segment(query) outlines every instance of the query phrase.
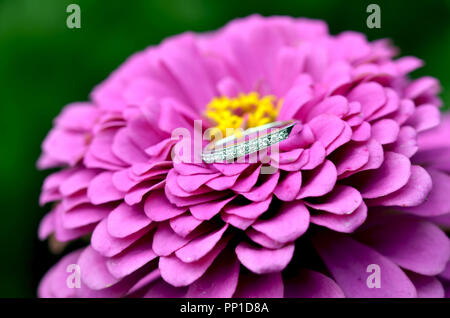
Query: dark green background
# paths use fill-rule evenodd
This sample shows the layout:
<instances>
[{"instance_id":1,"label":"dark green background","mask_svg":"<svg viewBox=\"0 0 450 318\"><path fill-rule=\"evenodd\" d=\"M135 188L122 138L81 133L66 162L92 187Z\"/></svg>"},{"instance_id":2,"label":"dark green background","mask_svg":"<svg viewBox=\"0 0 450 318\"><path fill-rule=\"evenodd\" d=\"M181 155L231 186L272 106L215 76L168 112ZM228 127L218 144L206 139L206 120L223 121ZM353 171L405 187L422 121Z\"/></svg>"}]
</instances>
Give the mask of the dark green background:
<instances>
[{"instance_id":1,"label":"dark green background","mask_svg":"<svg viewBox=\"0 0 450 318\"><path fill-rule=\"evenodd\" d=\"M38 172L35 168L35 163L39 155L41 142L52 125L52 120L66 103L86 100L93 86L100 82L129 55L150 45L158 44L165 37L188 30L201 31L219 28L233 18L246 16L257 12L267 16L276 14L326 19L333 34L346 30L357 30L365 33L371 40L389 36L401 50L401 55L415 55L426 61L426 66L413 74L417 76L428 74L440 78L443 88L450 88L450 1L402 2L398 1L315 1L285 0L258 1L176 0L154 1L114 1L16 0L0 1L0 122L1 142L0 165L1 169L0 266L0 297L35 297L38 281L48 267L60 257L49 254L45 243L38 242L36 235L39 221L49 208L38 207L38 198L41 184L47 172ZM366 6L372 2L381 5L381 29L370 30L366 26ZM81 8L81 29L67 29L66 24L66 6L71 3L78 3ZM442 95L445 104L450 106L450 92L444 89Z\"/></svg>"}]
</instances>

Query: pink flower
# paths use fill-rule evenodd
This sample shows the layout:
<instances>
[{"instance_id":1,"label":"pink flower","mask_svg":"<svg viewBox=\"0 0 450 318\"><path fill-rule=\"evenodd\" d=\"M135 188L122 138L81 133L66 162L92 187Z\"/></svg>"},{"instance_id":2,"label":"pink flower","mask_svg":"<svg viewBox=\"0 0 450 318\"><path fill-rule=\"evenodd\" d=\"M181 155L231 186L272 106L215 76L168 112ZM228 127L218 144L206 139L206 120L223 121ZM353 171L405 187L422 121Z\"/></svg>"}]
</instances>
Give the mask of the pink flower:
<instances>
[{"instance_id":1,"label":"pink flower","mask_svg":"<svg viewBox=\"0 0 450 318\"><path fill-rule=\"evenodd\" d=\"M232 22L217 32L205 34L182 34L134 55L92 92L91 103L69 105L58 118L44 144L40 167L64 166L62 170L49 176L43 186L41 204L55 201L54 209L41 222L40 237L44 239L53 234L57 241L71 241L92 233L87 247L68 254L44 277L39 289L40 297L184 297L443 297L450 280L450 242L440 226L450 226L450 205L447 196L450 189L450 120L440 124L439 84L434 78L426 77L411 81L406 75L421 65L421 61L411 56L393 60L395 50L385 41L368 42L361 34L349 31L332 37L323 22L305 19L254 16ZM172 162L170 152L177 141L171 139L172 130L182 127L193 133L194 120L203 119L205 127L225 127L231 123L245 127L275 118L279 120L298 121L288 139L280 143L279 169L274 174L260 174L262 163L204 163ZM81 288L69 289L66 284L68 264L78 264L81 269ZM366 267L372 263L381 268L381 288L368 288ZM250 111L243 104L252 99ZM282 106L276 109L274 99Z\"/></svg>"}]
</instances>

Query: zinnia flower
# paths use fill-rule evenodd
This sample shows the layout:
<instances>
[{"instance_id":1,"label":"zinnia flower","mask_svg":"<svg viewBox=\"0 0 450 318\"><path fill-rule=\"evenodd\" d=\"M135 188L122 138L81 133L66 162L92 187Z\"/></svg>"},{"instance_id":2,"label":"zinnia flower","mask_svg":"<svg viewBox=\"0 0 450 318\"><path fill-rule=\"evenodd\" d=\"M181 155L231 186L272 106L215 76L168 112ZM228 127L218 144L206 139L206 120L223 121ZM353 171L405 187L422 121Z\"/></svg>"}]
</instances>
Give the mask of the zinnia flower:
<instances>
[{"instance_id":1,"label":"zinnia flower","mask_svg":"<svg viewBox=\"0 0 450 318\"><path fill-rule=\"evenodd\" d=\"M431 76L410 80L407 74L422 65L421 61L413 57L393 58L397 51L386 41L368 42L362 34L352 32L330 35L324 22L306 19L253 16L233 21L217 32L202 34L185 33L134 55L92 92L91 102L67 105L44 142L40 168L63 167L45 180L40 203L54 202L52 210L42 221L39 232L41 240L51 236L62 243L88 237L88 245L67 255L46 274L39 287L40 297L413 297L441 297L449 293L450 269L450 242L441 227L450 226L450 141L450 117L440 123L439 83ZM202 163L171 160L171 152L178 143L171 135L176 128L185 128L194 135L194 120L202 120L203 128L250 128L277 120L294 120L296 124L288 139L279 144L280 152L275 173L262 174L263 163ZM81 288L70 288L66 282L70 263L81 267ZM374 288L367 283L369 266L379 266L381 283Z\"/></svg>"}]
</instances>

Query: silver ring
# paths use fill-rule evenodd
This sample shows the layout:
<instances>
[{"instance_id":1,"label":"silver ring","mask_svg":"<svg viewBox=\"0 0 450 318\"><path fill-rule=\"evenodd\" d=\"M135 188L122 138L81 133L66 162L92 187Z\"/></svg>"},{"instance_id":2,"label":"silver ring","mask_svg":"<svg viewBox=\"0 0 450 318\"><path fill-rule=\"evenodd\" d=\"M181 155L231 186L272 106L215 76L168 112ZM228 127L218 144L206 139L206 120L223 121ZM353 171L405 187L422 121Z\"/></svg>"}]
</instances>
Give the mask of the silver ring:
<instances>
[{"instance_id":1,"label":"silver ring","mask_svg":"<svg viewBox=\"0 0 450 318\"><path fill-rule=\"evenodd\" d=\"M287 139L293 127L296 123L292 121L278 121L248 129L242 132L242 137L238 138L234 135L212 142L206 146L202 152L202 160L206 163L222 162L236 159L259 151ZM260 133L273 128L277 128L276 130L260 135ZM256 137L246 141L246 137L255 134ZM228 145L224 147L223 145Z\"/></svg>"}]
</instances>

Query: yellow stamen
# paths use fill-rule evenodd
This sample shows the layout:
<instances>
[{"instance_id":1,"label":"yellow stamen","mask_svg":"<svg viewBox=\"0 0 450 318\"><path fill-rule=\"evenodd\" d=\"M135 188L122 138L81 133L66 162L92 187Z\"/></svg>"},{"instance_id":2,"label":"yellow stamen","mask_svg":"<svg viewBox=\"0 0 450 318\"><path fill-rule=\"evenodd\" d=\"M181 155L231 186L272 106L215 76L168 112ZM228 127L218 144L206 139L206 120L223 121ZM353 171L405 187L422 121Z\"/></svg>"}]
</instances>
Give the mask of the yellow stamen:
<instances>
[{"instance_id":1,"label":"yellow stamen","mask_svg":"<svg viewBox=\"0 0 450 318\"><path fill-rule=\"evenodd\" d=\"M244 130L248 128L255 127L275 121L279 111L282 101L271 95L268 95L261 98L257 92L252 92L248 94L241 94L234 98L229 98L224 96L214 98L207 106L205 115L222 134L222 136L226 136L226 129L237 129L241 128Z\"/></svg>"}]
</instances>

